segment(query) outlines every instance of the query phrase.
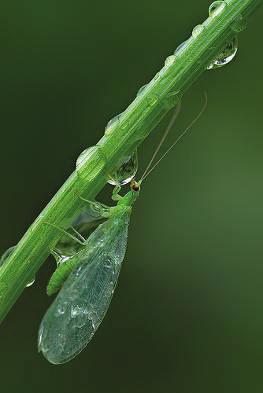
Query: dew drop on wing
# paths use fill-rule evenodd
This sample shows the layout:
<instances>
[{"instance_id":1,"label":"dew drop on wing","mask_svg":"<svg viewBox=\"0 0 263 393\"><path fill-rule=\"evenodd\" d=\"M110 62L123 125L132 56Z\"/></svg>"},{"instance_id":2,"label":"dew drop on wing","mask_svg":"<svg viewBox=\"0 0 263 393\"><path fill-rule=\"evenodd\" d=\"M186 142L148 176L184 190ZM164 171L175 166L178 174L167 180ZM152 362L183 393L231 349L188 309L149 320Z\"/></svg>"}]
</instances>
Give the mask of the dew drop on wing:
<instances>
[{"instance_id":1,"label":"dew drop on wing","mask_svg":"<svg viewBox=\"0 0 263 393\"><path fill-rule=\"evenodd\" d=\"M129 212L125 216L113 218L100 225L90 237L90 243L99 241L99 237L104 238L103 242L104 246L99 252L93 246L94 252L88 254L88 258L83 257L80 265L72 272L54 301L46 313L41 323L38 341L39 350L52 364L59 364L67 362L79 354L86 346L92 338L103 319L109 307L119 274L126 249L129 219ZM89 249L93 248L91 243Z\"/></svg>"}]
</instances>

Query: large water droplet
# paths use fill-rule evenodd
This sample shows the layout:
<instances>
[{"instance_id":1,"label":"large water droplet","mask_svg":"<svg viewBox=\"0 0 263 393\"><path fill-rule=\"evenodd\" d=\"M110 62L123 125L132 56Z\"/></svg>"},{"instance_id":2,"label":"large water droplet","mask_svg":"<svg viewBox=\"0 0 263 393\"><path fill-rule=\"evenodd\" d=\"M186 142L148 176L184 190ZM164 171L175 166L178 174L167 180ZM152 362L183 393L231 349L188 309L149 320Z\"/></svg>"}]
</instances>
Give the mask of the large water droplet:
<instances>
[{"instance_id":1,"label":"large water droplet","mask_svg":"<svg viewBox=\"0 0 263 393\"><path fill-rule=\"evenodd\" d=\"M221 13L224 9L226 6L226 5L225 1L215 1L210 5L209 10L209 15L211 18L215 17Z\"/></svg>"},{"instance_id":2,"label":"large water droplet","mask_svg":"<svg viewBox=\"0 0 263 393\"><path fill-rule=\"evenodd\" d=\"M138 159L137 148L134 153L129 157L126 157L125 159L118 170L109 176L108 183L115 186L117 185L121 186L126 184L130 182L134 177L135 176L138 169Z\"/></svg>"},{"instance_id":3,"label":"large water droplet","mask_svg":"<svg viewBox=\"0 0 263 393\"><path fill-rule=\"evenodd\" d=\"M207 68L208 70L212 69L219 68L229 63L235 56L237 52L238 48L238 41L237 37L234 37L234 39L228 43L224 50L211 62Z\"/></svg>"},{"instance_id":4,"label":"large water droplet","mask_svg":"<svg viewBox=\"0 0 263 393\"><path fill-rule=\"evenodd\" d=\"M192 32L192 36L195 38L204 30L204 26L202 24L198 24L200 25L195 26Z\"/></svg>"},{"instance_id":5,"label":"large water droplet","mask_svg":"<svg viewBox=\"0 0 263 393\"><path fill-rule=\"evenodd\" d=\"M88 159L95 153L98 148L98 146L92 146L83 151L79 156L76 162L76 170L79 171L83 166Z\"/></svg>"},{"instance_id":6,"label":"large water droplet","mask_svg":"<svg viewBox=\"0 0 263 393\"><path fill-rule=\"evenodd\" d=\"M119 123L122 115L122 113L117 115L109 121L105 129L105 135L108 135L111 131L113 127L114 126Z\"/></svg>"}]
</instances>

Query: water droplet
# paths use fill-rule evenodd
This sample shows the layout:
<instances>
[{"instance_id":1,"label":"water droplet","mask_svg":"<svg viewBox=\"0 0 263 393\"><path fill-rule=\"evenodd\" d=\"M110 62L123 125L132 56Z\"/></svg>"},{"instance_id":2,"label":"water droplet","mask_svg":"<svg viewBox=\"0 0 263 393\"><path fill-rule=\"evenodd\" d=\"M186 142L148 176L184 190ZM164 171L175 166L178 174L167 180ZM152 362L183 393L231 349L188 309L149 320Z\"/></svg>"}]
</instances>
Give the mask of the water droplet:
<instances>
[{"instance_id":1,"label":"water droplet","mask_svg":"<svg viewBox=\"0 0 263 393\"><path fill-rule=\"evenodd\" d=\"M31 279L26 285L26 287L29 287L33 285L35 281L35 277Z\"/></svg>"},{"instance_id":2,"label":"water droplet","mask_svg":"<svg viewBox=\"0 0 263 393\"><path fill-rule=\"evenodd\" d=\"M70 259L71 259L73 255L65 255L57 249L55 250L53 250L51 254L52 254L55 259L56 263L57 263L57 267L58 267L62 264L66 262ZM70 249L71 243L70 244L68 248Z\"/></svg>"},{"instance_id":3,"label":"water droplet","mask_svg":"<svg viewBox=\"0 0 263 393\"><path fill-rule=\"evenodd\" d=\"M225 1L215 1L210 5L209 10L209 16L213 18L214 17L218 16L224 9L226 6L226 5Z\"/></svg>"},{"instance_id":4,"label":"water droplet","mask_svg":"<svg viewBox=\"0 0 263 393\"><path fill-rule=\"evenodd\" d=\"M168 67L172 65L175 61L176 60L176 56L174 55L170 55L172 56L167 57L165 61L165 66Z\"/></svg>"},{"instance_id":5,"label":"water droplet","mask_svg":"<svg viewBox=\"0 0 263 393\"><path fill-rule=\"evenodd\" d=\"M176 60L176 56L174 55L170 55L172 56L167 57L165 61L164 67L160 70L159 75L162 76L167 70L175 61Z\"/></svg>"},{"instance_id":6,"label":"water droplet","mask_svg":"<svg viewBox=\"0 0 263 393\"><path fill-rule=\"evenodd\" d=\"M211 62L207 68L208 70L212 69L219 68L229 63L235 56L237 52L238 48L238 41L237 37L234 37L234 39L230 41L222 52Z\"/></svg>"},{"instance_id":7,"label":"water droplet","mask_svg":"<svg viewBox=\"0 0 263 393\"><path fill-rule=\"evenodd\" d=\"M56 310L55 315L59 317L60 316L65 314L67 307L67 303L65 302L63 303L59 303L59 304Z\"/></svg>"},{"instance_id":8,"label":"water droplet","mask_svg":"<svg viewBox=\"0 0 263 393\"><path fill-rule=\"evenodd\" d=\"M15 250L16 246L14 246L9 248L8 248L1 257L0 260L0 266L1 266L5 263L8 258L12 253Z\"/></svg>"},{"instance_id":9,"label":"water droplet","mask_svg":"<svg viewBox=\"0 0 263 393\"><path fill-rule=\"evenodd\" d=\"M148 85L149 84L146 84L142 86L138 91L137 96L140 96L146 88Z\"/></svg>"},{"instance_id":10,"label":"water droplet","mask_svg":"<svg viewBox=\"0 0 263 393\"><path fill-rule=\"evenodd\" d=\"M117 115L109 121L105 129L105 135L108 135L111 131L113 127L114 126L119 123L122 115L122 113Z\"/></svg>"},{"instance_id":11,"label":"water droplet","mask_svg":"<svg viewBox=\"0 0 263 393\"><path fill-rule=\"evenodd\" d=\"M108 183L115 186L118 185L122 186L130 182L134 177L135 176L138 169L138 159L137 148L134 153L129 157L126 157L125 159L118 170L109 176Z\"/></svg>"},{"instance_id":12,"label":"water droplet","mask_svg":"<svg viewBox=\"0 0 263 393\"><path fill-rule=\"evenodd\" d=\"M93 180L97 176L101 175L105 169L107 162L107 158L103 151L103 147L99 143L96 145L88 148L81 153L76 162L76 173L79 181L85 184Z\"/></svg>"},{"instance_id":13,"label":"water droplet","mask_svg":"<svg viewBox=\"0 0 263 393\"><path fill-rule=\"evenodd\" d=\"M198 24L200 25L195 26L192 32L192 36L195 38L204 30L204 26L202 24Z\"/></svg>"},{"instance_id":14,"label":"water droplet","mask_svg":"<svg viewBox=\"0 0 263 393\"><path fill-rule=\"evenodd\" d=\"M95 153L98 148L98 146L92 146L83 151L79 156L76 162L76 170L79 171L88 159Z\"/></svg>"},{"instance_id":15,"label":"water droplet","mask_svg":"<svg viewBox=\"0 0 263 393\"><path fill-rule=\"evenodd\" d=\"M231 26L232 31L236 33L239 33L243 31L247 28L247 23L248 25L247 19L242 16L243 15L239 15L239 17L235 20Z\"/></svg>"},{"instance_id":16,"label":"water droplet","mask_svg":"<svg viewBox=\"0 0 263 393\"><path fill-rule=\"evenodd\" d=\"M174 53L175 56L178 56L185 48L188 44L190 40L191 39L187 39L187 40L180 44L176 49Z\"/></svg>"}]
</instances>

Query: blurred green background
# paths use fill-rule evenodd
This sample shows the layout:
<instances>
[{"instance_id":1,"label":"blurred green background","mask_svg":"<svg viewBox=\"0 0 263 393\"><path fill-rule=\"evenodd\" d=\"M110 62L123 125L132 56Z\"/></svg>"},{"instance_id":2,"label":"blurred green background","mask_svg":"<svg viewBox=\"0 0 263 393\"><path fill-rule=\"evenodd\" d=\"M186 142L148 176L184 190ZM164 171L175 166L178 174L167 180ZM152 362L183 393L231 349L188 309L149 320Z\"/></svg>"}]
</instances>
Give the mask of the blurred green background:
<instances>
[{"instance_id":1,"label":"blurred green background","mask_svg":"<svg viewBox=\"0 0 263 393\"><path fill-rule=\"evenodd\" d=\"M170 140L187 125L202 105L204 89L208 92L209 101L207 111L192 131L145 183L132 217L128 250L119 285L109 312L94 339L83 353L71 363L61 366L50 365L37 353L36 342L38 325L51 300L45 294L45 285L55 265L50 258L40 271L35 285L25 291L2 325L0 331L0 392L126 393L263 392L263 263L262 256L263 210L262 153L263 149L262 118L262 36L261 27L263 12L262 8L251 19L247 30L241 34L238 56L231 64L219 70L206 72L184 97L182 114ZM192 27L206 18L209 2L205 0L183 2L146 0L98 2L12 0L1 5L0 21L1 69L1 233L0 252L16 243L37 215L72 171L79 153L100 138L109 119L126 108L140 87L149 81L162 65L164 59L190 34ZM140 168L143 169L168 119L158 129L140 148ZM99 197L103 202L109 199L109 185Z\"/></svg>"}]
</instances>

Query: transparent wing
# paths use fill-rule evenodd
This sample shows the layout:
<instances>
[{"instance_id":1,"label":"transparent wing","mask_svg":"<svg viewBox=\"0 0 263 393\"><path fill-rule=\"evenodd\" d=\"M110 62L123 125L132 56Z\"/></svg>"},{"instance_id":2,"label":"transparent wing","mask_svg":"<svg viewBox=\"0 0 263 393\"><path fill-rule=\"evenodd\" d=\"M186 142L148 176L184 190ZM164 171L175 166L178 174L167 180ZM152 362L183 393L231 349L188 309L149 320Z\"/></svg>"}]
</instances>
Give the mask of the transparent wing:
<instances>
[{"instance_id":1,"label":"transparent wing","mask_svg":"<svg viewBox=\"0 0 263 393\"><path fill-rule=\"evenodd\" d=\"M120 217L113 218L100 225L92 234L87 243L87 254L84 249L80 254L81 262L79 266L70 274L64 285L42 320L39 332L39 349L50 362L56 364L65 363L73 358L84 349L95 333L103 319L109 307L117 281L126 250L127 242L129 219L129 214L126 213Z\"/></svg>"}]
</instances>

